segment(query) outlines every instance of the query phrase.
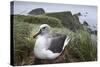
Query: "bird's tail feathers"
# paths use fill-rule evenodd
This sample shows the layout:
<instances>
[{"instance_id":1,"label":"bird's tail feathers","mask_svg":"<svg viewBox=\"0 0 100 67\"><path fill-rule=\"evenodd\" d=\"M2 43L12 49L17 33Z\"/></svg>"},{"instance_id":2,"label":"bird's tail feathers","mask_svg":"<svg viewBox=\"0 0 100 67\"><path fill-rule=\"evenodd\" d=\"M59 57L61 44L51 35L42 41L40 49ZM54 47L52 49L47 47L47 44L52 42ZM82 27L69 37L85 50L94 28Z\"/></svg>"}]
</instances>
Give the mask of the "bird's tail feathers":
<instances>
[{"instance_id":1,"label":"bird's tail feathers","mask_svg":"<svg viewBox=\"0 0 100 67\"><path fill-rule=\"evenodd\" d=\"M67 36L64 43L63 49L64 51L64 49L68 44L71 39L71 38L68 37L70 36Z\"/></svg>"}]
</instances>

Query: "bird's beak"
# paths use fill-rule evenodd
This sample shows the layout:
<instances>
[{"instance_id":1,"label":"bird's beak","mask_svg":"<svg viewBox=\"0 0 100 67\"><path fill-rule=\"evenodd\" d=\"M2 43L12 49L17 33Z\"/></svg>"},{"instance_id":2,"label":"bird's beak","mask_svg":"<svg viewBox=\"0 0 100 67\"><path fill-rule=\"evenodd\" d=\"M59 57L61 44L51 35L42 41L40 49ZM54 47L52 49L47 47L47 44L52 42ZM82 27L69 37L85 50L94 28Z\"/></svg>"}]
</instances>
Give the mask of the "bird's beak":
<instances>
[{"instance_id":1,"label":"bird's beak","mask_svg":"<svg viewBox=\"0 0 100 67\"><path fill-rule=\"evenodd\" d=\"M33 34L33 38L37 37L41 32L41 28L34 36Z\"/></svg>"}]
</instances>

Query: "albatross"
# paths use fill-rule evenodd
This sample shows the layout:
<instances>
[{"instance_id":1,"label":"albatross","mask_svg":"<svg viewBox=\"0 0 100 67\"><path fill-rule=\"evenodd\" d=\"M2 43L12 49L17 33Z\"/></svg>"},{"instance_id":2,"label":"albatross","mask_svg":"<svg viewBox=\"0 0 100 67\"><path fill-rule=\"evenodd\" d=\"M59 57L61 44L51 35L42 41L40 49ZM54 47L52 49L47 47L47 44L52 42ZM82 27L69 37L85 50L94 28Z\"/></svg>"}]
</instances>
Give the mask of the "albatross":
<instances>
[{"instance_id":1,"label":"albatross","mask_svg":"<svg viewBox=\"0 0 100 67\"><path fill-rule=\"evenodd\" d=\"M51 29L50 30L51 27L47 24L42 24L39 29L39 30L33 37L33 38L37 37L34 48L34 52L35 56L39 59L54 59L61 55L61 54L66 46L69 42L70 40L69 36L67 36L63 34L54 33L50 33Z\"/></svg>"}]
</instances>

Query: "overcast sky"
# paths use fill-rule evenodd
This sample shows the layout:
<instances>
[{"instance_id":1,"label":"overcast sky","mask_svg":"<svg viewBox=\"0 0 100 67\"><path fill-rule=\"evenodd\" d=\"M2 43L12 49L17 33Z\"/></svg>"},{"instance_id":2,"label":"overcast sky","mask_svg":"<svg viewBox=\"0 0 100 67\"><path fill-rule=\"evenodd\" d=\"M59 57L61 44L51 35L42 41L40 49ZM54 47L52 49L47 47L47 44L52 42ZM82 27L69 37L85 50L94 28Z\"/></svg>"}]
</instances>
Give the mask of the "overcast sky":
<instances>
[{"instance_id":1,"label":"overcast sky","mask_svg":"<svg viewBox=\"0 0 100 67\"><path fill-rule=\"evenodd\" d=\"M44 9L46 13L53 12L69 11L73 12L72 13L72 14L80 12L82 15L81 17L80 15L80 21L83 22L85 20L91 25L93 26L94 24L96 27L97 23L97 7L96 6L92 6L80 5L76 5L62 4L47 3L43 3L31 2L27 2L19 1L15 1L14 4L14 14L26 14L30 11L37 8L43 8Z\"/></svg>"}]
</instances>

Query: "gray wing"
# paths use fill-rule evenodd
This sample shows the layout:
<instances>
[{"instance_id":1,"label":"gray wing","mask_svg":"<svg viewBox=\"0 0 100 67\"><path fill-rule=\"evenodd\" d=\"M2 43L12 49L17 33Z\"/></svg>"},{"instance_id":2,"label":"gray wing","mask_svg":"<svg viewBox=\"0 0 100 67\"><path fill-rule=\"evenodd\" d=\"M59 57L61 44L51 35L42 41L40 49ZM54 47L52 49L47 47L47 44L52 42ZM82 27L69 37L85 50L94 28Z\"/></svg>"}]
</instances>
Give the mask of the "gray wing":
<instances>
[{"instance_id":1,"label":"gray wing","mask_svg":"<svg viewBox=\"0 0 100 67\"><path fill-rule=\"evenodd\" d=\"M54 34L56 35L52 35L51 43L48 49L52 51L54 53L60 53L62 51L64 44L65 38L66 40L66 35L60 34Z\"/></svg>"}]
</instances>

